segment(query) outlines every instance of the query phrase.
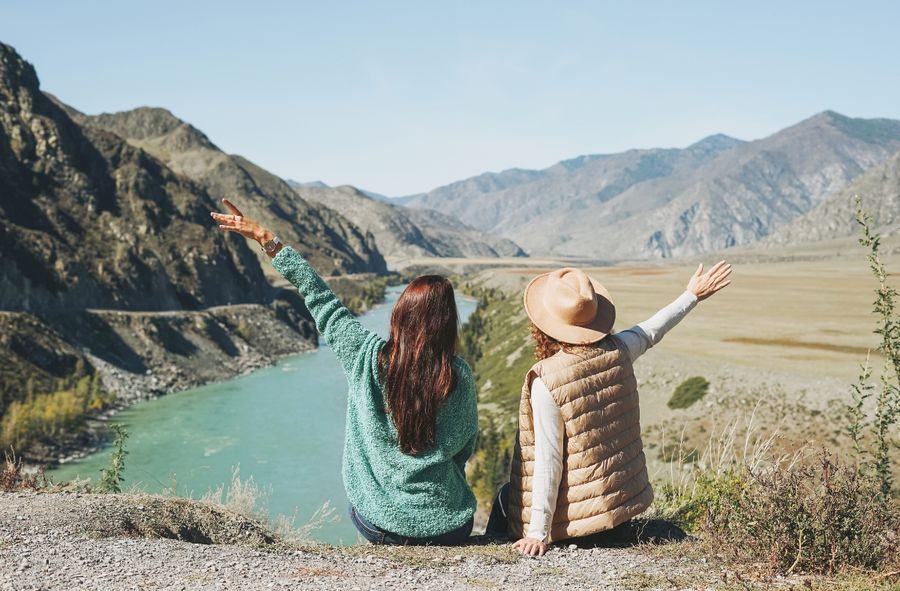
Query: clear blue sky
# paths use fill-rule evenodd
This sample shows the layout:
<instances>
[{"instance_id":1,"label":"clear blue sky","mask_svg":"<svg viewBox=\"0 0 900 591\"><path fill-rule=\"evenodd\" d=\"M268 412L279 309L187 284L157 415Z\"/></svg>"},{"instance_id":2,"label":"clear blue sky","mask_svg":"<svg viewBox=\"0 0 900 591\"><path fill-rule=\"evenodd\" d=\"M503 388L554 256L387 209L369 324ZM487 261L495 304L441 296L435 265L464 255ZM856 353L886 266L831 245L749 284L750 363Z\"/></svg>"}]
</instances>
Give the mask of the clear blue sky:
<instances>
[{"instance_id":1,"label":"clear blue sky","mask_svg":"<svg viewBox=\"0 0 900 591\"><path fill-rule=\"evenodd\" d=\"M485 171L516 167L540 168L579 154L613 152L635 147L683 146L717 131L745 139L760 138L827 108L854 116L900 118L900 2L573 2L327 2L55 1L0 2L0 40L10 44L36 66L44 88L85 113L117 111L143 105L164 106L202 130L225 151L240 154L284 177L350 184L392 195L414 193Z\"/></svg>"}]
</instances>

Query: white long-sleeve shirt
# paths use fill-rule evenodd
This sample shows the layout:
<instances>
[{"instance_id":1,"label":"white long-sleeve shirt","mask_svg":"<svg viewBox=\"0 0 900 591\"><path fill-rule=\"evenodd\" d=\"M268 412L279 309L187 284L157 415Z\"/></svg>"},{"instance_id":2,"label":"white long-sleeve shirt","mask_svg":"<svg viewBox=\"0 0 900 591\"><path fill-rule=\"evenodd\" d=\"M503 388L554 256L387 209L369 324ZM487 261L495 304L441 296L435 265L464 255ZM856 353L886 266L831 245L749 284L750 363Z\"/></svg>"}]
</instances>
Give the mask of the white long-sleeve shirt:
<instances>
[{"instance_id":1,"label":"white long-sleeve shirt","mask_svg":"<svg viewBox=\"0 0 900 591\"><path fill-rule=\"evenodd\" d=\"M564 422L559 408L545 384L540 378L535 378L531 386L531 401L533 413L535 437L535 462L533 480L531 520L526 536L538 540L545 540L550 530L557 501L562 472ZM632 362L661 340L665 334L679 322L698 302L697 298L691 291L685 291L674 301L660 310L649 319L612 336L620 341Z\"/></svg>"}]
</instances>

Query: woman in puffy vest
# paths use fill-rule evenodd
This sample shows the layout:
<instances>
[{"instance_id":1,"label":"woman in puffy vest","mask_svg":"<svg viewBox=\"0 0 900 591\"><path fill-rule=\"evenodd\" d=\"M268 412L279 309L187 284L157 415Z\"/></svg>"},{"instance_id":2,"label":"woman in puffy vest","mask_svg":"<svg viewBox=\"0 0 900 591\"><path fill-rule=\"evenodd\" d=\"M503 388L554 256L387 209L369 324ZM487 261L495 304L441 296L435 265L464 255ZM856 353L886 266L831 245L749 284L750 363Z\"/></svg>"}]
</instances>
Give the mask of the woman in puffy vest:
<instances>
[{"instance_id":1,"label":"woman in puffy vest","mask_svg":"<svg viewBox=\"0 0 900 591\"><path fill-rule=\"evenodd\" d=\"M527 372L520 402L519 431L513 455L510 484L504 487L495 501L488 527L489 534L507 530L518 550L527 555L543 555L549 543L564 541L582 546L602 545L635 540L629 521L647 509L653 500L641 439L638 391L632 363L657 342L697 304L730 284L731 266L722 261L704 273L701 263L683 294L648 320L619 333L612 333L616 309L605 287L578 269L566 268L535 277L525 290L524 305L531 322L539 361Z\"/></svg>"}]
</instances>

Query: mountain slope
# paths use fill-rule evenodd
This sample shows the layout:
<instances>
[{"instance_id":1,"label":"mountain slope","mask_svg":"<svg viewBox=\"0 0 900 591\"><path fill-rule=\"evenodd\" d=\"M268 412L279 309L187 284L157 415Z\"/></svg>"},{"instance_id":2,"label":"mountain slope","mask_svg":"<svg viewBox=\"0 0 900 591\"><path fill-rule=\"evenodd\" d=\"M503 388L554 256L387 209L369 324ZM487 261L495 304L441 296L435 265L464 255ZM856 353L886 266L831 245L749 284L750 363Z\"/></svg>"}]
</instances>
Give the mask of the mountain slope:
<instances>
[{"instance_id":1,"label":"mountain slope","mask_svg":"<svg viewBox=\"0 0 900 591\"><path fill-rule=\"evenodd\" d=\"M807 213L774 233L763 242L763 246L780 246L800 244L822 240L852 236L858 233L859 227L855 220L855 199L857 195L861 198L865 209L872 217L874 228L881 230L900 226L900 151L885 162L868 170L847 186Z\"/></svg>"},{"instance_id":2,"label":"mountain slope","mask_svg":"<svg viewBox=\"0 0 900 591\"><path fill-rule=\"evenodd\" d=\"M234 200L245 213L271 229L284 241L296 247L324 275L353 272L386 272L386 266L372 239L345 218L330 209L312 205L298 196L285 181L240 156L225 154L201 132L164 109L144 107L124 112L80 117L85 124L111 131L158 158L174 171L190 178L204 187L208 193L217 199L228 197ZM263 253L257 250L257 255L266 270L272 273Z\"/></svg>"},{"instance_id":3,"label":"mountain slope","mask_svg":"<svg viewBox=\"0 0 900 591\"><path fill-rule=\"evenodd\" d=\"M827 111L761 140L742 142L723 136L713 136L682 150L634 150L621 154L583 157L558 164L535 175L518 173L498 190L498 182L464 181L415 198L412 203L453 213L477 227L512 238L532 253L586 256L608 259L670 257L697 254L758 240L812 208L867 169L882 162L900 148L900 121L853 119ZM476 193L474 186L485 189Z\"/></svg>"},{"instance_id":4,"label":"mountain slope","mask_svg":"<svg viewBox=\"0 0 900 591\"><path fill-rule=\"evenodd\" d=\"M10 47L0 44L0 285L0 309L56 311L88 307L153 310L207 307L220 304L263 300L268 289L254 255L245 242L211 232L208 211L216 202L203 188L171 171L158 161L113 134L97 128L79 126L60 107L41 92L35 70Z\"/></svg>"},{"instance_id":5,"label":"mountain slope","mask_svg":"<svg viewBox=\"0 0 900 591\"><path fill-rule=\"evenodd\" d=\"M477 257L524 256L522 250L510 240L491 236L464 224L451 216L433 210L410 209L375 199L355 188L348 186L337 187L295 186L295 190L308 201L319 203L334 209L373 236L380 252L394 265L403 265L404 261L413 258L434 256L451 257Z\"/></svg>"}]
</instances>

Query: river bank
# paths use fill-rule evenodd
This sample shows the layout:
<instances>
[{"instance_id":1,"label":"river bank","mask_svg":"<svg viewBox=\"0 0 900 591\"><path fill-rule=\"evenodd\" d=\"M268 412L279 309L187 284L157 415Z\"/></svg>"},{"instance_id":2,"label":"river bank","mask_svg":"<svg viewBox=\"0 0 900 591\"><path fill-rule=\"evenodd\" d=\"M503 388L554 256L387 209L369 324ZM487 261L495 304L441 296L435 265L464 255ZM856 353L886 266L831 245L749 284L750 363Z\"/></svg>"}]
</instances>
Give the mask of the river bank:
<instances>
[{"instance_id":1,"label":"river bank","mask_svg":"<svg viewBox=\"0 0 900 591\"><path fill-rule=\"evenodd\" d=\"M23 313L2 313L0 324L5 329L4 344L12 349L22 349L19 355L42 357L55 372L71 366L83 367L86 375L97 374L106 401L101 409L89 409L76 424L51 438L43 437L35 444L17 451L33 470L67 463L97 452L106 443L109 421L122 411L142 402L209 384L221 383L266 367L274 366L280 359L317 349L318 336L312 319L293 287L287 285L275 291L270 304L244 304L216 307L198 311L140 312L110 310L87 310L74 314L54 316L39 316ZM383 301L387 285L397 283L397 278L359 275L331 279L333 288L355 314L364 313ZM28 363L12 364L4 369L16 378L8 381L21 384L20 394L12 393L12 400L25 399L26 389L49 388L60 380ZM18 342L31 343L31 348L16 346Z\"/></svg>"}]
</instances>

